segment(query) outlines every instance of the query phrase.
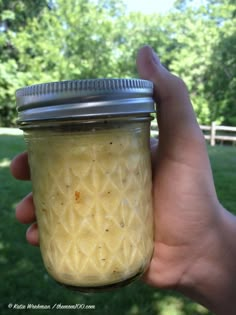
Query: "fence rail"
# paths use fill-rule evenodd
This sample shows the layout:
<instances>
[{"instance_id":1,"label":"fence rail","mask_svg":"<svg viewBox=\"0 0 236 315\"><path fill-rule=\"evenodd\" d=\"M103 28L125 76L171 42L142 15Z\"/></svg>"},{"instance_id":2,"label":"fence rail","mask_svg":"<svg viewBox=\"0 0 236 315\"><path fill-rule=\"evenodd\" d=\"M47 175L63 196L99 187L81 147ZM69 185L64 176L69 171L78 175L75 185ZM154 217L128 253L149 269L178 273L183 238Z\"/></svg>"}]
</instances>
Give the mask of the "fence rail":
<instances>
[{"instance_id":1,"label":"fence rail","mask_svg":"<svg viewBox=\"0 0 236 315\"><path fill-rule=\"evenodd\" d=\"M210 141L210 145L213 146L218 142L220 141L222 143L226 141L227 142L232 142L234 145L236 142L236 127L230 126L219 126L214 122L212 122L210 126L202 125L200 125L200 127L203 132L205 139ZM151 127L151 133L153 137L158 137L159 132L158 131L157 123L156 122L152 122ZM220 130L221 134L218 133Z\"/></svg>"},{"instance_id":2,"label":"fence rail","mask_svg":"<svg viewBox=\"0 0 236 315\"><path fill-rule=\"evenodd\" d=\"M213 146L218 142L230 142L234 144L236 144L236 127L230 126L217 126L215 122L211 122L213 123L209 126L204 125L200 125L200 127L203 132L205 139L210 141L210 145ZM2 134L15 135L22 135L23 133L20 129L14 128L0 128L0 135ZM154 120L151 125L151 133L152 137L158 137L159 134L157 124ZM220 130L221 134L218 133Z\"/></svg>"}]
</instances>

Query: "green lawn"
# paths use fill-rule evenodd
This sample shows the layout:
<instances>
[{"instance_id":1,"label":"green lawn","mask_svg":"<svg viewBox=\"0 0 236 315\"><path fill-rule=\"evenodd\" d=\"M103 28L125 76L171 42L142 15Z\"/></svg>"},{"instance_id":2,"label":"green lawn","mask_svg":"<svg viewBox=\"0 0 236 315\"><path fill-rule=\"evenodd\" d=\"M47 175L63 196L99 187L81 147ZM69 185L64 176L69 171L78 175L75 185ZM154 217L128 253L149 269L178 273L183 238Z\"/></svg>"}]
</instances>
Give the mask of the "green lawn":
<instances>
[{"instance_id":1,"label":"green lawn","mask_svg":"<svg viewBox=\"0 0 236 315\"><path fill-rule=\"evenodd\" d=\"M25 233L26 227L16 222L14 210L17 203L30 189L30 183L16 181L10 176L9 167L10 159L16 154L25 148L24 142L22 136L10 135L0 135L0 181L1 185L0 200L1 219L0 240L0 277L1 281L0 292L0 314L7 314L11 312L7 307L9 303L16 304L41 304L53 306L55 303L67 305L83 304L88 305L95 305L95 310L66 311L66 314L85 313L97 314L152 315L191 315L210 314L207 310L175 293L168 291L163 291L151 288L140 281L138 281L124 288L105 293L93 294L83 294L70 291L57 285L47 274L43 266L39 251L39 249L31 246L25 241ZM213 148L209 148L209 153L212 163L213 171L218 193L221 201L226 207L232 211L236 211L236 201L234 197L236 182L236 148L218 146ZM55 311L39 310L31 310L30 313L45 314L45 315ZM14 309L14 314L22 314L26 311Z\"/></svg>"}]
</instances>

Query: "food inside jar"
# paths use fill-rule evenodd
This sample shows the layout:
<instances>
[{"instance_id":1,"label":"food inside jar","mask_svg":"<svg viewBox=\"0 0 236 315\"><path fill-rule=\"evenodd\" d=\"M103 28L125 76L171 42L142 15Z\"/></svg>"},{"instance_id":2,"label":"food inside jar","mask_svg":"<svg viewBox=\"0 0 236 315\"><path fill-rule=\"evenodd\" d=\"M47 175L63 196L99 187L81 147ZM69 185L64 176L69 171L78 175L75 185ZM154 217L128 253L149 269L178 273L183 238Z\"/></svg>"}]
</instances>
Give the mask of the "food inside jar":
<instances>
[{"instance_id":1,"label":"food inside jar","mask_svg":"<svg viewBox=\"0 0 236 315\"><path fill-rule=\"evenodd\" d=\"M89 287L104 286L123 281L143 272L151 259L153 248L153 233L150 156L149 147L149 130L147 125L144 131L141 123L137 123L130 126L105 130L54 134L50 131L32 131L28 137L28 146L33 187L33 195L39 229L40 246L45 266L48 271L58 282L68 285L82 287Z\"/></svg>"}]
</instances>

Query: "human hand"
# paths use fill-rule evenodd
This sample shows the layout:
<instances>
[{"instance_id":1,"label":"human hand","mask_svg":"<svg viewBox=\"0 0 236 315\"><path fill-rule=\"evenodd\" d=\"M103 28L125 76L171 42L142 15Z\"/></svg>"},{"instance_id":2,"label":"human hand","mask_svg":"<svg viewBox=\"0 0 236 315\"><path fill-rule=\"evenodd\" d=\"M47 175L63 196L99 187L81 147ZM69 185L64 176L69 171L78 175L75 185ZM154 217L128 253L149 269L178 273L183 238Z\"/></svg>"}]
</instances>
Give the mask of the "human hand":
<instances>
[{"instance_id":1,"label":"human hand","mask_svg":"<svg viewBox=\"0 0 236 315\"><path fill-rule=\"evenodd\" d=\"M222 249L226 245L233 248L231 239L233 232L227 234L225 230L233 231L235 227L235 219L225 211L218 201L214 186L204 138L195 117L185 84L178 78L169 73L161 64L157 56L153 54L151 48L145 47L139 51L137 59L137 66L141 77L153 81L155 86L155 99L158 105L159 145L152 145L153 175L154 215L155 223L155 250L150 266L143 279L155 287L177 289L217 312L226 304L227 296L231 296L232 288L225 284L223 288L221 283L222 277L227 283L228 271L234 268L228 261L222 263L222 258L227 254ZM23 223L33 223L29 228L26 235L28 242L34 245L38 245L38 233L32 196L31 193L21 201L16 209L16 218ZM19 179L30 179L27 153L23 153L14 159L11 165L11 169L14 176ZM227 315L233 314L228 310ZM227 272L224 271L227 264Z\"/></svg>"},{"instance_id":2,"label":"human hand","mask_svg":"<svg viewBox=\"0 0 236 315\"><path fill-rule=\"evenodd\" d=\"M137 67L141 77L153 81L155 86L154 96L157 103L157 115L159 130L159 143L152 146L154 211L155 223L155 252L149 270L146 275L146 281L153 285L161 287L175 287L186 272L199 257L201 247L209 246L206 242L209 233L212 233L212 228L218 224L220 213L220 207L215 190L204 137L197 122L185 84L181 79L168 72L161 64L155 53L149 47L145 47L139 51L137 59Z\"/></svg>"},{"instance_id":3,"label":"human hand","mask_svg":"<svg viewBox=\"0 0 236 315\"><path fill-rule=\"evenodd\" d=\"M140 76L144 79L153 81L155 87L154 96L157 103L157 115L159 130L159 144L152 146L154 214L155 226L155 250L150 266L144 277L146 282L156 287L176 289L191 297L219 314L235 314L235 310L232 304L236 294L235 286L236 270L235 266L236 248L233 241L236 235L236 222L235 217L226 211L218 201L215 189L204 137L197 122L186 87L182 80L168 72L161 64L157 56L150 47L144 47L138 52L137 65Z\"/></svg>"},{"instance_id":4,"label":"human hand","mask_svg":"<svg viewBox=\"0 0 236 315\"><path fill-rule=\"evenodd\" d=\"M35 209L33 201L32 193L29 193L16 207L16 217L18 221L24 224L31 224L27 230L26 234L26 238L28 242L32 245L38 246L39 242L38 229L36 219ZM16 156L12 161L10 167L12 175L17 179L22 180L30 180L30 169L28 161L28 156L27 151Z\"/></svg>"}]
</instances>

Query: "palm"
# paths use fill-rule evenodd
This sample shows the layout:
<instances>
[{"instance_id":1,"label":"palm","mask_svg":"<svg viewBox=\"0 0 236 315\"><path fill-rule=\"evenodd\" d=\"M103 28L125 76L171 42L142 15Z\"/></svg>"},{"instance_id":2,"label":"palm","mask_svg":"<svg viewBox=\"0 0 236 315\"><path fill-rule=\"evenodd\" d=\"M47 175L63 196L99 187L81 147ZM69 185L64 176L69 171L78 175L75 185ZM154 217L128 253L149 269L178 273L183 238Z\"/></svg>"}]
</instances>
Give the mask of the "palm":
<instances>
[{"instance_id":1,"label":"palm","mask_svg":"<svg viewBox=\"0 0 236 315\"><path fill-rule=\"evenodd\" d=\"M215 204L217 200L215 192L209 163L205 146L204 139L199 128L195 125L192 129L192 133L178 139L178 146L176 146L175 139L169 141L160 137L160 142L158 149L152 147L154 171L154 183L153 187L154 205L155 235L155 246L153 258L151 262L150 267L145 276L145 280L150 284L162 287L174 287L178 284L186 270L193 264L196 258L203 254L204 242L209 231L209 227L214 225L217 216L215 210ZM208 207L212 204L211 208Z\"/></svg>"}]
</instances>

